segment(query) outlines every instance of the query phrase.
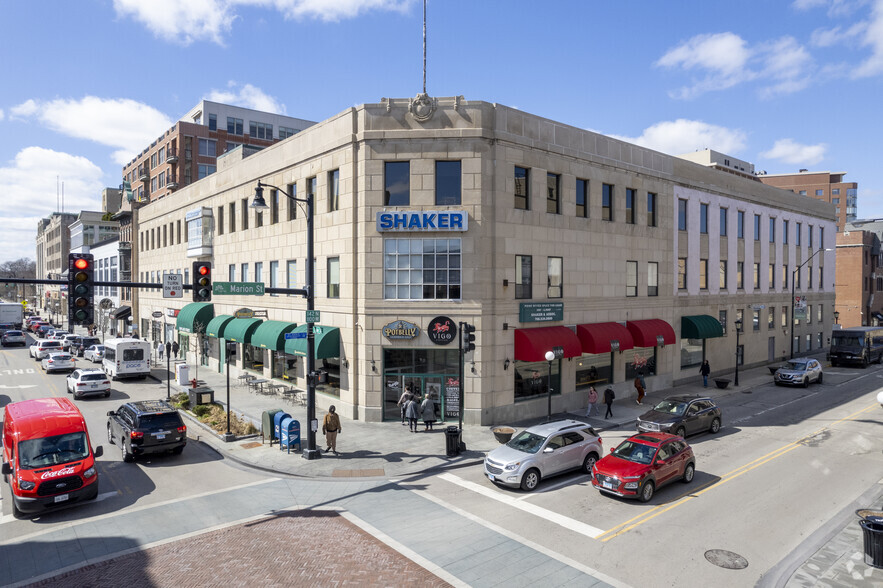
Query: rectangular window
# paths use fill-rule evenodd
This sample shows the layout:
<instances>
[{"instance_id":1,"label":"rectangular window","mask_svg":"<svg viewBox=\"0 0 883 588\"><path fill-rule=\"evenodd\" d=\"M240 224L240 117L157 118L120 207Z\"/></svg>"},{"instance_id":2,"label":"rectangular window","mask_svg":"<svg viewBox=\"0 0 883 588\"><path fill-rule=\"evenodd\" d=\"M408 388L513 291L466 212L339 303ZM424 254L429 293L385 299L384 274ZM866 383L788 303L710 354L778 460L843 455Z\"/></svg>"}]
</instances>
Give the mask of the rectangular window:
<instances>
[{"instance_id":1,"label":"rectangular window","mask_svg":"<svg viewBox=\"0 0 883 588\"><path fill-rule=\"evenodd\" d=\"M273 140L273 124L250 121L250 137L266 140Z\"/></svg>"},{"instance_id":2,"label":"rectangular window","mask_svg":"<svg viewBox=\"0 0 883 588\"><path fill-rule=\"evenodd\" d=\"M229 216L228 214L229 222L228 232L232 233L235 232L235 206L236 208L235 202L231 202L228 206Z\"/></svg>"},{"instance_id":3,"label":"rectangular window","mask_svg":"<svg viewBox=\"0 0 883 588\"><path fill-rule=\"evenodd\" d=\"M576 179L575 189L576 187L576 216L580 218L587 218L588 206L588 180L580 179Z\"/></svg>"},{"instance_id":4,"label":"rectangular window","mask_svg":"<svg viewBox=\"0 0 883 588\"><path fill-rule=\"evenodd\" d=\"M296 289L297 279L296 281L297 268L297 264L296 260L288 260L286 270L286 288L291 289ZM288 296L293 296L293 294L288 294Z\"/></svg>"},{"instance_id":5,"label":"rectangular window","mask_svg":"<svg viewBox=\"0 0 883 588\"><path fill-rule=\"evenodd\" d=\"M754 261L753 266L753 289L757 291L760 287L760 263Z\"/></svg>"},{"instance_id":6,"label":"rectangular window","mask_svg":"<svg viewBox=\"0 0 883 588\"><path fill-rule=\"evenodd\" d=\"M727 333L728 314L727 310L719 310L719 322L722 328L723 335L725 336Z\"/></svg>"},{"instance_id":7,"label":"rectangular window","mask_svg":"<svg viewBox=\"0 0 883 588\"><path fill-rule=\"evenodd\" d=\"M699 259L699 286L701 290L708 290L708 259Z\"/></svg>"},{"instance_id":8,"label":"rectangular window","mask_svg":"<svg viewBox=\"0 0 883 588\"><path fill-rule=\"evenodd\" d=\"M278 281L279 261L271 261L269 268L269 288L278 288ZM277 296L279 295L271 292L270 296Z\"/></svg>"},{"instance_id":9,"label":"rectangular window","mask_svg":"<svg viewBox=\"0 0 883 588\"><path fill-rule=\"evenodd\" d=\"M614 186L609 184L602 184L602 220L609 221L613 221L614 191Z\"/></svg>"},{"instance_id":10,"label":"rectangular window","mask_svg":"<svg viewBox=\"0 0 883 588\"><path fill-rule=\"evenodd\" d=\"M202 179L216 172L216 166L212 165L198 164L198 179Z\"/></svg>"},{"instance_id":11,"label":"rectangular window","mask_svg":"<svg viewBox=\"0 0 883 588\"><path fill-rule=\"evenodd\" d=\"M210 131L216 131L217 129L217 115L213 113L209 113L211 114L208 114L208 127Z\"/></svg>"},{"instance_id":12,"label":"rectangular window","mask_svg":"<svg viewBox=\"0 0 883 588\"><path fill-rule=\"evenodd\" d=\"M782 278L783 290L787 290L789 286L788 285L788 266L783 264L782 269Z\"/></svg>"},{"instance_id":13,"label":"rectangular window","mask_svg":"<svg viewBox=\"0 0 883 588\"><path fill-rule=\"evenodd\" d=\"M686 231L687 227L687 201L683 199L678 199L678 230L682 231Z\"/></svg>"},{"instance_id":14,"label":"rectangular window","mask_svg":"<svg viewBox=\"0 0 883 588\"><path fill-rule=\"evenodd\" d=\"M708 204L704 203L700 203L700 211L699 215L700 231L701 234L708 234Z\"/></svg>"},{"instance_id":15,"label":"rectangular window","mask_svg":"<svg viewBox=\"0 0 883 588\"><path fill-rule=\"evenodd\" d=\"M783 220L783 237L782 241L784 245L788 243L789 227L789 221L787 220Z\"/></svg>"},{"instance_id":16,"label":"rectangular window","mask_svg":"<svg viewBox=\"0 0 883 588\"><path fill-rule=\"evenodd\" d=\"M775 285L775 264L769 264L768 285L770 292L775 289L774 283Z\"/></svg>"},{"instance_id":17,"label":"rectangular window","mask_svg":"<svg viewBox=\"0 0 883 588\"><path fill-rule=\"evenodd\" d=\"M819 227L819 236L818 249L823 249L824 247L824 227Z\"/></svg>"},{"instance_id":18,"label":"rectangular window","mask_svg":"<svg viewBox=\"0 0 883 588\"><path fill-rule=\"evenodd\" d=\"M808 225L808 247L811 249L813 246L813 227L812 225Z\"/></svg>"},{"instance_id":19,"label":"rectangular window","mask_svg":"<svg viewBox=\"0 0 883 588\"><path fill-rule=\"evenodd\" d=\"M393 161L384 163L384 206L410 206L410 161Z\"/></svg>"},{"instance_id":20,"label":"rectangular window","mask_svg":"<svg viewBox=\"0 0 883 588\"><path fill-rule=\"evenodd\" d=\"M270 192L270 223L275 224L279 222L279 195L277 189L272 189Z\"/></svg>"},{"instance_id":21,"label":"rectangular window","mask_svg":"<svg viewBox=\"0 0 883 588\"><path fill-rule=\"evenodd\" d=\"M331 212L336 211L340 209L339 194L339 170L334 170L328 173L328 211Z\"/></svg>"},{"instance_id":22,"label":"rectangular window","mask_svg":"<svg viewBox=\"0 0 883 588\"><path fill-rule=\"evenodd\" d=\"M241 224L242 230L247 230L249 227L249 217L248 198L243 198L245 199L241 199L240 206L242 213Z\"/></svg>"},{"instance_id":23,"label":"rectangular window","mask_svg":"<svg viewBox=\"0 0 883 588\"><path fill-rule=\"evenodd\" d=\"M808 289L812 289L813 287L813 268L812 266L808 266L807 271L807 285Z\"/></svg>"},{"instance_id":24,"label":"rectangular window","mask_svg":"<svg viewBox=\"0 0 883 588\"><path fill-rule=\"evenodd\" d=\"M556 214L560 214L560 200L559 193L560 175L551 173L547 173L547 213Z\"/></svg>"},{"instance_id":25,"label":"rectangular window","mask_svg":"<svg viewBox=\"0 0 883 588\"><path fill-rule=\"evenodd\" d=\"M255 262L255 282L263 282L263 276L262 272L263 266L263 262Z\"/></svg>"},{"instance_id":26,"label":"rectangular window","mask_svg":"<svg viewBox=\"0 0 883 588\"><path fill-rule=\"evenodd\" d=\"M819 270L819 278L818 287L821 291L824 287L824 267L820 265Z\"/></svg>"},{"instance_id":27,"label":"rectangular window","mask_svg":"<svg viewBox=\"0 0 883 588\"><path fill-rule=\"evenodd\" d=\"M795 242L797 246L801 246L802 223L797 222L796 227Z\"/></svg>"},{"instance_id":28,"label":"rectangular window","mask_svg":"<svg viewBox=\"0 0 883 588\"><path fill-rule=\"evenodd\" d=\"M283 126L279 126L278 134L278 138L281 140L292 136L299 131L296 129Z\"/></svg>"},{"instance_id":29,"label":"rectangular window","mask_svg":"<svg viewBox=\"0 0 883 588\"><path fill-rule=\"evenodd\" d=\"M327 298L340 298L340 261L338 257L327 258Z\"/></svg>"},{"instance_id":30,"label":"rectangular window","mask_svg":"<svg viewBox=\"0 0 883 588\"><path fill-rule=\"evenodd\" d=\"M686 289L687 285L687 258L678 258L678 289L682 290Z\"/></svg>"},{"instance_id":31,"label":"rectangular window","mask_svg":"<svg viewBox=\"0 0 883 588\"><path fill-rule=\"evenodd\" d=\"M515 273L515 299L528 299L532 298L532 257L528 256L516 255L515 260L516 264Z\"/></svg>"},{"instance_id":32,"label":"rectangular window","mask_svg":"<svg viewBox=\"0 0 883 588\"><path fill-rule=\"evenodd\" d=\"M648 296L658 296L658 262L648 262Z\"/></svg>"},{"instance_id":33,"label":"rectangular window","mask_svg":"<svg viewBox=\"0 0 883 588\"><path fill-rule=\"evenodd\" d=\"M759 214L754 214L754 241L760 241L760 234L761 218Z\"/></svg>"},{"instance_id":34,"label":"rectangular window","mask_svg":"<svg viewBox=\"0 0 883 588\"><path fill-rule=\"evenodd\" d=\"M760 325L760 310L752 310L752 323L753 331L760 331L761 326Z\"/></svg>"},{"instance_id":35,"label":"rectangular window","mask_svg":"<svg viewBox=\"0 0 883 588\"><path fill-rule=\"evenodd\" d=\"M435 201L436 206L451 206L460 205L462 201L461 194L461 161L437 161L436 164L435 192L436 190ZM459 289L458 294L455 298L459 298Z\"/></svg>"},{"instance_id":36,"label":"rectangular window","mask_svg":"<svg viewBox=\"0 0 883 588\"><path fill-rule=\"evenodd\" d=\"M818 189L815 191L815 195L818 196L823 196L824 194L824 190L822 189Z\"/></svg>"},{"instance_id":37,"label":"rectangular window","mask_svg":"<svg viewBox=\"0 0 883 588\"><path fill-rule=\"evenodd\" d=\"M249 263L242 263L240 267L240 272L241 282L249 282Z\"/></svg>"},{"instance_id":38,"label":"rectangular window","mask_svg":"<svg viewBox=\"0 0 883 588\"><path fill-rule=\"evenodd\" d=\"M727 222L728 208L720 208L719 216L720 226L720 236L727 236Z\"/></svg>"},{"instance_id":39,"label":"rectangular window","mask_svg":"<svg viewBox=\"0 0 883 588\"><path fill-rule=\"evenodd\" d=\"M307 193L306 198L312 200L314 208L314 212L316 210L315 205L316 207L317 182L317 178L315 176L313 177L307 178Z\"/></svg>"},{"instance_id":40,"label":"rectangular window","mask_svg":"<svg viewBox=\"0 0 883 588\"><path fill-rule=\"evenodd\" d=\"M736 287L740 290L744 288L744 262L738 260L737 265L737 283Z\"/></svg>"},{"instance_id":41,"label":"rectangular window","mask_svg":"<svg viewBox=\"0 0 883 588\"><path fill-rule=\"evenodd\" d=\"M227 117L227 130L228 134L243 135L244 129L243 119L235 118L231 117Z\"/></svg>"},{"instance_id":42,"label":"rectangular window","mask_svg":"<svg viewBox=\"0 0 883 588\"><path fill-rule=\"evenodd\" d=\"M563 298L563 257L549 257L547 261L547 298Z\"/></svg>"},{"instance_id":43,"label":"rectangular window","mask_svg":"<svg viewBox=\"0 0 883 588\"><path fill-rule=\"evenodd\" d=\"M236 280L236 268L235 264L230 264L228 267L228 281L231 282L235 282Z\"/></svg>"},{"instance_id":44,"label":"rectangular window","mask_svg":"<svg viewBox=\"0 0 883 588\"><path fill-rule=\"evenodd\" d=\"M637 279L638 265L637 261L626 261L626 297L633 297L637 296Z\"/></svg>"},{"instance_id":45,"label":"rectangular window","mask_svg":"<svg viewBox=\"0 0 883 588\"><path fill-rule=\"evenodd\" d=\"M817 304L817 322L822 324L823 320L823 307L820 303L818 306Z\"/></svg>"},{"instance_id":46,"label":"rectangular window","mask_svg":"<svg viewBox=\"0 0 883 588\"><path fill-rule=\"evenodd\" d=\"M514 168L514 209L529 210L529 169L516 166Z\"/></svg>"},{"instance_id":47,"label":"rectangular window","mask_svg":"<svg viewBox=\"0 0 883 588\"><path fill-rule=\"evenodd\" d=\"M218 220L217 218L218 235L223 235L224 231L224 205L220 205L217 210ZM172 239L174 239L174 233L172 233Z\"/></svg>"},{"instance_id":48,"label":"rectangular window","mask_svg":"<svg viewBox=\"0 0 883 588\"><path fill-rule=\"evenodd\" d=\"M657 194L648 192L647 195L647 225L653 227L657 227Z\"/></svg>"},{"instance_id":49,"label":"rectangular window","mask_svg":"<svg viewBox=\"0 0 883 588\"><path fill-rule=\"evenodd\" d=\"M297 196L297 184L293 182L287 185L287 191L291 198L288 198L288 221L294 220L297 216L297 211L298 203L295 199Z\"/></svg>"},{"instance_id":50,"label":"rectangular window","mask_svg":"<svg viewBox=\"0 0 883 588\"><path fill-rule=\"evenodd\" d=\"M724 291L727 287L727 260L720 260L719 275L719 288Z\"/></svg>"},{"instance_id":51,"label":"rectangular window","mask_svg":"<svg viewBox=\"0 0 883 588\"><path fill-rule=\"evenodd\" d=\"M217 156L217 144L216 140L200 138L198 141L198 153L200 156L215 157Z\"/></svg>"},{"instance_id":52,"label":"rectangular window","mask_svg":"<svg viewBox=\"0 0 883 588\"><path fill-rule=\"evenodd\" d=\"M635 190L630 188L626 188L626 200L625 204L626 208L625 217L625 222L628 224L635 224Z\"/></svg>"},{"instance_id":53,"label":"rectangular window","mask_svg":"<svg viewBox=\"0 0 883 588\"><path fill-rule=\"evenodd\" d=\"M783 306L781 310L781 327L787 327L788 319L788 310L787 306Z\"/></svg>"},{"instance_id":54,"label":"rectangular window","mask_svg":"<svg viewBox=\"0 0 883 588\"><path fill-rule=\"evenodd\" d=\"M806 313L806 323L808 324L812 324L813 306L814 305L808 305L808 307Z\"/></svg>"},{"instance_id":55,"label":"rectangular window","mask_svg":"<svg viewBox=\"0 0 883 588\"><path fill-rule=\"evenodd\" d=\"M384 298L389 299L459 300L461 296L461 239L395 239L384 239Z\"/></svg>"},{"instance_id":56,"label":"rectangular window","mask_svg":"<svg viewBox=\"0 0 883 588\"><path fill-rule=\"evenodd\" d=\"M768 329L775 329L775 307L770 306L768 310Z\"/></svg>"},{"instance_id":57,"label":"rectangular window","mask_svg":"<svg viewBox=\"0 0 883 588\"><path fill-rule=\"evenodd\" d=\"M769 242L774 243L775 239L776 229L775 231L776 223L776 218L769 218Z\"/></svg>"}]
</instances>

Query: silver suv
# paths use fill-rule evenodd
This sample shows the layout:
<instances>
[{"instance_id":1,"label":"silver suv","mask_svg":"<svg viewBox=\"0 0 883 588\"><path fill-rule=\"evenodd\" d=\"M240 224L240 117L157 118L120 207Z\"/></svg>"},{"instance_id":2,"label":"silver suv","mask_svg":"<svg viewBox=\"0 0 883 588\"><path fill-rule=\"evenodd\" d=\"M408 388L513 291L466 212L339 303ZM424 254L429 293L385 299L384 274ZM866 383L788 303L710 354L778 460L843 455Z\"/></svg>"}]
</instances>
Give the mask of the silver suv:
<instances>
[{"instance_id":1,"label":"silver suv","mask_svg":"<svg viewBox=\"0 0 883 588\"><path fill-rule=\"evenodd\" d=\"M585 473L590 474L593 466L603 453L602 441L591 426L575 420L561 420L528 428L515 436L503 446L493 450L488 454L484 462L485 474L492 482L506 486L520 488L528 492L534 490L542 479L579 468Z\"/></svg>"},{"instance_id":2,"label":"silver suv","mask_svg":"<svg viewBox=\"0 0 883 588\"><path fill-rule=\"evenodd\" d=\"M790 360L775 372L774 379L776 385L784 385L782 384L808 386L810 382L815 382L822 383L823 379L823 370L821 364L818 360L811 358L796 358Z\"/></svg>"}]
</instances>

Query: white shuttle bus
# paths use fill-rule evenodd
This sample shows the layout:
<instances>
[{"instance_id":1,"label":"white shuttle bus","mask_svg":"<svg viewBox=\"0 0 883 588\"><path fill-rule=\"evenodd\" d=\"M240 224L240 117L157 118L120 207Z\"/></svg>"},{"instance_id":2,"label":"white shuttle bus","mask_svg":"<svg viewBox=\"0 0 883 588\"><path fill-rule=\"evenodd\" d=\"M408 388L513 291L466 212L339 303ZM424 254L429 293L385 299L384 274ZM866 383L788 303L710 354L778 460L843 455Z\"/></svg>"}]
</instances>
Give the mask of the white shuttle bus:
<instances>
[{"instance_id":1,"label":"white shuttle bus","mask_svg":"<svg viewBox=\"0 0 883 588\"><path fill-rule=\"evenodd\" d=\"M127 378L145 378L150 372L151 347L149 342L131 338L115 338L104 341L105 351L103 362L103 369L110 379Z\"/></svg>"}]
</instances>

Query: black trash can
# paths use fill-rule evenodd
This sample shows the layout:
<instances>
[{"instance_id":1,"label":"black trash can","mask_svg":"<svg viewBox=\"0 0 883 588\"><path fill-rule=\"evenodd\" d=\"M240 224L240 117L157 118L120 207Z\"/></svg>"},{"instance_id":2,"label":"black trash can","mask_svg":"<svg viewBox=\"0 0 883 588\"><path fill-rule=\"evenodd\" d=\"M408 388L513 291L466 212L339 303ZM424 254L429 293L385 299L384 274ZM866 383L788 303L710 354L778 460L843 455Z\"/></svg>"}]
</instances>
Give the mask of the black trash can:
<instances>
[{"instance_id":1,"label":"black trash can","mask_svg":"<svg viewBox=\"0 0 883 588\"><path fill-rule=\"evenodd\" d=\"M445 429L446 445L446 455L449 457L454 457L458 455L460 450L460 429L456 426L449 426Z\"/></svg>"},{"instance_id":2,"label":"black trash can","mask_svg":"<svg viewBox=\"0 0 883 588\"><path fill-rule=\"evenodd\" d=\"M877 568L883 568L883 522L876 522L872 519L863 519L859 521L863 531L864 547L864 562L868 565Z\"/></svg>"}]
</instances>

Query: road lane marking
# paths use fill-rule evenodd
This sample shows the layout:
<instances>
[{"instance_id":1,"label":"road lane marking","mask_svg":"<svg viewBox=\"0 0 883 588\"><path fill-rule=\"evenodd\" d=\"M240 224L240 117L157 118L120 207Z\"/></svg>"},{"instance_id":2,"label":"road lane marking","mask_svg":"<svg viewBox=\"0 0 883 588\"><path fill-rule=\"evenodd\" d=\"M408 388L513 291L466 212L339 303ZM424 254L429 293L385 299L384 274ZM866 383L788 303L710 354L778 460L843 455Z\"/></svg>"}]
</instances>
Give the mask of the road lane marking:
<instances>
[{"instance_id":1,"label":"road lane marking","mask_svg":"<svg viewBox=\"0 0 883 588\"><path fill-rule=\"evenodd\" d=\"M605 533L600 529L565 516L551 510L504 495L494 489L478 484L464 480L450 473L442 473L436 477L476 493L538 517L585 536L594 539Z\"/></svg>"},{"instance_id":2,"label":"road lane marking","mask_svg":"<svg viewBox=\"0 0 883 588\"><path fill-rule=\"evenodd\" d=\"M687 492L674 499L671 504L657 506L610 529L598 538L603 542L608 541L633 529L672 509L685 504L689 501L742 475L798 448L806 441L839 423L853 420L863 413L875 408L877 404L873 404L833 422L793 442L789 443L723 475L716 481L708 483L695 491Z\"/></svg>"}]
</instances>

